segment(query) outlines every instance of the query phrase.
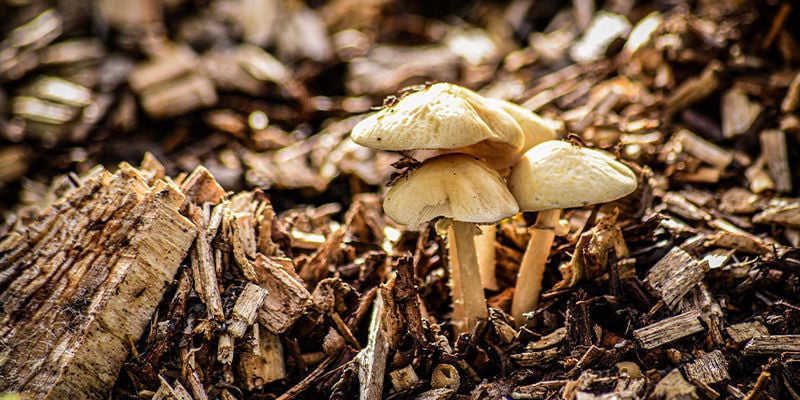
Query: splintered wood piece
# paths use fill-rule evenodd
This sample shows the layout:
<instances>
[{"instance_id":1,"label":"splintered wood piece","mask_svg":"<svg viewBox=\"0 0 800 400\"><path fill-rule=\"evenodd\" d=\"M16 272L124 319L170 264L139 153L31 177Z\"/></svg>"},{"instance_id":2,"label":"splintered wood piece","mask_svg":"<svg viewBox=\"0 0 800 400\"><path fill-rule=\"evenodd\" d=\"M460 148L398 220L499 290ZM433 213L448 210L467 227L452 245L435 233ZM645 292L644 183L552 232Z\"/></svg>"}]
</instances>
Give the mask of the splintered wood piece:
<instances>
[{"instance_id":1,"label":"splintered wood piece","mask_svg":"<svg viewBox=\"0 0 800 400\"><path fill-rule=\"evenodd\" d=\"M728 364L723 354L720 350L714 350L694 362L684 366L684 370L690 381L698 381L707 384L716 384L730 380L728 369Z\"/></svg>"},{"instance_id":2,"label":"splintered wood piece","mask_svg":"<svg viewBox=\"0 0 800 400\"><path fill-rule=\"evenodd\" d=\"M185 197L172 186L160 181L150 188L137 170L124 164L116 174L101 171L46 209L10 243L0 249L0 336L4 344L0 356L0 392L17 391L33 398L54 399L75 398L104 399L117 377L130 348L130 338L135 341L141 336L162 296L171 282L197 233L195 226L177 212Z\"/></svg>"},{"instance_id":3,"label":"splintered wood piece","mask_svg":"<svg viewBox=\"0 0 800 400\"><path fill-rule=\"evenodd\" d=\"M695 387L685 380L679 369L674 369L660 380L656 385L651 396L657 399L678 399L695 400L699 398Z\"/></svg>"},{"instance_id":4,"label":"splintered wood piece","mask_svg":"<svg viewBox=\"0 0 800 400\"><path fill-rule=\"evenodd\" d=\"M770 335L768 336L754 336L745 347L744 354L748 356L753 355L766 355L777 354L785 352L800 352L800 335Z\"/></svg>"},{"instance_id":5,"label":"splintered wood piece","mask_svg":"<svg viewBox=\"0 0 800 400\"><path fill-rule=\"evenodd\" d=\"M282 265L259 253L253 263L259 272L259 285L267 290L268 294L258 314L258 321L271 332L279 334L289 328L297 319L301 317L311 296L303 284L290 273L285 270Z\"/></svg>"},{"instance_id":6,"label":"splintered wood piece","mask_svg":"<svg viewBox=\"0 0 800 400\"><path fill-rule=\"evenodd\" d=\"M256 324L253 327L253 339L244 343L239 360L239 371L245 382L245 389L249 391L258 389L271 382L283 379L287 376L283 352L283 346L278 335Z\"/></svg>"},{"instance_id":7,"label":"splintered wood piece","mask_svg":"<svg viewBox=\"0 0 800 400\"><path fill-rule=\"evenodd\" d=\"M390 339L391 333L386 331L387 327L385 321L390 310L385 307L384 300L385 296L383 288L379 289L374 302L368 333L367 345L355 357L358 367L358 378L360 386L359 395L359 400L366 400L382 398L387 358L390 346Z\"/></svg>"},{"instance_id":8,"label":"splintered wood piece","mask_svg":"<svg viewBox=\"0 0 800 400\"><path fill-rule=\"evenodd\" d=\"M754 223L765 224L775 224L795 228L800 228L800 202L790 202L785 204L781 204L773 207L769 207L760 213L756 214L752 219Z\"/></svg>"},{"instance_id":9,"label":"splintered wood piece","mask_svg":"<svg viewBox=\"0 0 800 400\"><path fill-rule=\"evenodd\" d=\"M667 306L672 307L676 305L680 299L701 281L705 275L705 264L692 256L684 250L677 246L672 248L669 252L650 269L644 281L655 295L663 299Z\"/></svg>"},{"instance_id":10,"label":"splintered wood piece","mask_svg":"<svg viewBox=\"0 0 800 400\"><path fill-rule=\"evenodd\" d=\"M633 333L634 337L641 342L642 346L646 349L652 349L671 342L694 334L703 331L704 328L700 321L700 311L690 311L685 313L670 317L636 330Z\"/></svg>"},{"instance_id":11,"label":"splintered wood piece","mask_svg":"<svg viewBox=\"0 0 800 400\"><path fill-rule=\"evenodd\" d=\"M218 322L223 322L225 318L219 286L212 242L216 235L221 222L225 204L218 205L211 210L209 202L201 208L189 203L188 214L200 232L191 251L191 263L194 280L194 288L205 305L209 316Z\"/></svg>"},{"instance_id":12,"label":"splintered wood piece","mask_svg":"<svg viewBox=\"0 0 800 400\"><path fill-rule=\"evenodd\" d=\"M788 158L788 153L785 134L782 130L765 130L759 135L762 153L765 157L768 171L775 185L775 189L781 192L788 193L792 191L792 180L791 171Z\"/></svg>"},{"instance_id":13,"label":"splintered wood piece","mask_svg":"<svg viewBox=\"0 0 800 400\"><path fill-rule=\"evenodd\" d=\"M237 300L232 311L231 320L227 326L227 330L234 338L238 338L242 337L246 329L254 323L258 314L258 310L260 309L268 295L268 291L261 287L252 283L247 283L244 289Z\"/></svg>"},{"instance_id":14,"label":"splintered wood piece","mask_svg":"<svg viewBox=\"0 0 800 400\"><path fill-rule=\"evenodd\" d=\"M722 345L724 341L722 330L724 326L724 312L712 293L704 282L700 282L697 286L690 291L680 302L679 306L679 310L684 311L689 311L696 310L701 312L700 319L706 326L708 330L708 336L712 342L718 345Z\"/></svg>"},{"instance_id":15,"label":"splintered wood piece","mask_svg":"<svg viewBox=\"0 0 800 400\"><path fill-rule=\"evenodd\" d=\"M756 320L751 322L747 322L731 325L725 329L727 333L735 343L741 343L758 336L768 336L769 332L766 326Z\"/></svg>"}]
</instances>

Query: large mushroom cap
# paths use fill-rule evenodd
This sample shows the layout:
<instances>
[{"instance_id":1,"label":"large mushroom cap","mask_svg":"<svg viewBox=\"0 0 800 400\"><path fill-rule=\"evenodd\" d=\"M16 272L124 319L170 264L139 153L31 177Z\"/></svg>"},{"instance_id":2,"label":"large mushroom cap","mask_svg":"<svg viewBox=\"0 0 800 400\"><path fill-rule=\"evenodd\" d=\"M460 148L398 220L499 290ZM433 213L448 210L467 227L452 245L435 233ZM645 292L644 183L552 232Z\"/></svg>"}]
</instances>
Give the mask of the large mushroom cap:
<instances>
[{"instance_id":1,"label":"large mushroom cap","mask_svg":"<svg viewBox=\"0 0 800 400\"><path fill-rule=\"evenodd\" d=\"M401 98L396 104L386 107L358 123L353 129L351 135L354 141L361 145L377 149L395 151L426 149L456 149L487 141L501 144L517 151L523 145L524 139L521 127L510 115L478 94L466 88L448 83L437 83Z\"/></svg>"},{"instance_id":2,"label":"large mushroom cap","mask_svg":"<svg viewBox=\"0 0 800 400\"><path fill-rule=\"evenodd\" d=\"M470 156L461 154L447 154L427 160L418 168L391 187L384 202L384 210L389 217L400 224L415 226L438 217L444 217L459 221L480 224L493 223L517 213L519 209L517 204L499 174L484 163Z\"/></svg>"},{"instance_id":3,"label":"large mushroom cap","mask_svg":"<svg viewBox=\"0 0 800 400\"><path fill-rule=\"evenodd\" d=\"M604 151L589 149L561 141L551 140L535 146L526 152L512 170L508 180L508 185L522 211L538 211L576 207L613 201L633 192L637 186L637 179L633 171Z\"/></svg>"}]
</instances>

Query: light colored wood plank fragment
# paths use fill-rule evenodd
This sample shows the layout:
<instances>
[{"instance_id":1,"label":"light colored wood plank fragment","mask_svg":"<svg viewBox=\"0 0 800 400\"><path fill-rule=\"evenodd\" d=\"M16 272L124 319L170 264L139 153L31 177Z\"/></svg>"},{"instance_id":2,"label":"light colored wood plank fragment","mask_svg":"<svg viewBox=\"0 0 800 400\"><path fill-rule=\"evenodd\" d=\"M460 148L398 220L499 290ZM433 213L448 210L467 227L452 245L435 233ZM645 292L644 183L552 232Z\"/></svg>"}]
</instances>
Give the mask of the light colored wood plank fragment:
<instances>
[{"instance_id":1,"label":"light colored wood plank fragment","mask_svg":"<svg viewBox=\"0 0 800 400\"><path fill-rule=\"evenodd\" d=\"M0 358L0 391L19 391L32 398L53 399L77 398L88 399L104 399L117 377L130 348L129 338L138 339L143 332L197 233L196 228L177 211L186 198L172 186L159 180L151 188L138 171L123 164L115 175L101 171L46 209L15 239L13 244L0 250L0 326L0 336L4 344Z\"/></svg>"},{"instance_id":2,"label":"light colored wood plank fragment","mask_svg":"<svg viewBox=\"0 0 800 400\"><path fill-rule=\"evenodd\" d=\"M700 311L691 311L671 317L670 317L634 331L633 335L642 345L646 349L651 349L694 334L703 331L704 328L699 319L700 315Z\"/></svg>"}]
</instances>

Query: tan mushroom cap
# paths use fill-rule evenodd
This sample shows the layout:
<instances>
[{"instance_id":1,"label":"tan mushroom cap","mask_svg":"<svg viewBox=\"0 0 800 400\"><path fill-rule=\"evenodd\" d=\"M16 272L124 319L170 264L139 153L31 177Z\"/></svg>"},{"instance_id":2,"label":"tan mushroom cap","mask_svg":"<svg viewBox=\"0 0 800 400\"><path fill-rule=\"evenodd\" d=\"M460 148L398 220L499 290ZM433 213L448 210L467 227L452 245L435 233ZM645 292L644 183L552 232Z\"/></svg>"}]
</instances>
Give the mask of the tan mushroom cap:
<instances>
[{"instance_id":1,"label":"tan mushroom cap","mask_svg":"<svg viewBox=\"0 0 800 400\"><path fill-rule=\"evenodd\" d=\"M508 180L508 186L523 211L537 211L577 207L613 201L631 193L637 188L637 178L629 168L616 160L607 152L582 147L561 141L551 140L535 146L526 152L512 170Z\"/></svg>"},{"instance_id":2,"label":"tan mushroom cap","mask_svg":"<svg viewBox=\"0 0 800 400\"><path fill-rule=\"evenodd\" d=\"M546 120L537 114L519 105L509 101L499 99L487 98L488 101L502 109L516 120L522 129L524 138L523 146L520 151L520 155L534 146L546 141L556 139L556 132Z\"/></svg>"},{"instance_id":3,"label":"tan mushroom cap","mask_svg":"<svg viewBox=\"0 0 800 400\"><path fill-rule=\"evenodd\" d=\"M449 83L436 83L426 88L403 97L394 105L384 108L358 123L351 132L351 136L355 142L361 145L382 150L398 151L428 149L443 150L462 148L486 141L518 152L524 142L522 130L517 121L500 108L486 101L487 99L469 89Z\"/></svg>"},{"instance_id":4,"label":"tan mushroom cap","mask_svg":"<svg viewBox=\"0 0 800 400\"><path fill-rule=\"evenodd\" d=\"M393 220L403 225L415 226L438 217L444 217L459 221L480 224L493 223L517 213L519 209L516 202L498 173L483 162L467 155L459 154L448 154L426 160L421 166L399 181L389 189L384 202L384 211Z\"/></svg>"}]
</instances>

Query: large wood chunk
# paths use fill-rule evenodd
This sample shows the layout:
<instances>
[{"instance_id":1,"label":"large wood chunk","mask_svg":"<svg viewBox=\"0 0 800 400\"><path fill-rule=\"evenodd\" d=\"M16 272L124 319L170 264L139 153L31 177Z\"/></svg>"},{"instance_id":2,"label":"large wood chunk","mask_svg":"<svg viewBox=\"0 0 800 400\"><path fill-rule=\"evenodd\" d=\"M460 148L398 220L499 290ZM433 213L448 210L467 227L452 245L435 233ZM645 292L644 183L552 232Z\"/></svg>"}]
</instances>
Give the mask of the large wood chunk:
<instances>
[{"instance_id":1,"label":"large wood chunk","mask_svg":"<svg viewBox=\"0 0 800 400\"><path fill-rule=\"evenodd\" d=\"M124 165L115 175L103 170L46 209L18 235L0 245L0 336L3 346L0 356L0 392L15 391L23 393L26 397L48 399L103 399L117 378L120 369L129 352L130 340L140 337L196 235L195 227L178 212L185 197L173 186L158 180L151 188L137 170Z\"/></svg>"}]
</instances>

